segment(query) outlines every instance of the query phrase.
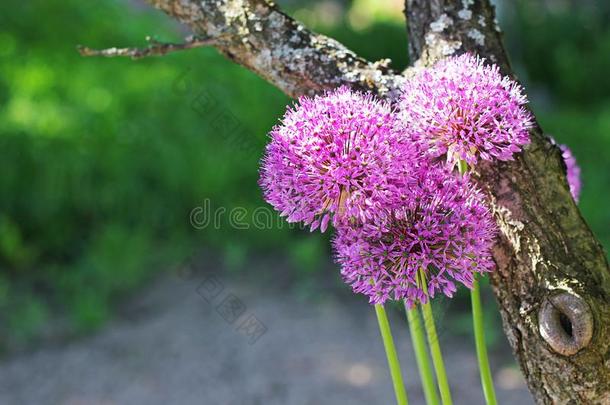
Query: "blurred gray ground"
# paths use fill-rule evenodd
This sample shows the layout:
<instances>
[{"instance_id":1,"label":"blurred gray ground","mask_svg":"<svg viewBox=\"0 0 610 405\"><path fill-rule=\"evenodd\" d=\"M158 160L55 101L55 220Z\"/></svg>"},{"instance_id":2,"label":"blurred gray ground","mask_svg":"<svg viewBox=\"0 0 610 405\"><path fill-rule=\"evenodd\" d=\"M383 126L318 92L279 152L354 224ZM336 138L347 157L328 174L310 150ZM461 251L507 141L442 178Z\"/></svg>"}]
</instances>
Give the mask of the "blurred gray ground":
<instances>
[{"instance_id":1,"label":"blurred gray ground","mask_svg":"<svg viewBox=\"0 0 610 405\"><path fill-rule=\"evenodd\" d=\"M347 299L331 293L316 297L302 297L270 283L236 278L221 274L216 276L164 275L128 303L121 318L111 323L97 335L59 345L50 345L34 352L12 356L0 363L0 404L10 405L47 404L86 405L100 404L151 405L160 404L234 405L275 404L394 404L392 387L373 310L363 300ZM444 336L442 346L456 404L483 404L473 344ZM533 404L521 377L504 348L501 354L492 353L492 360L500 404ZM424 404L406 325L397 311L392 311L391 320L411 404ZM248 343L254 329L240 330L240 325L253 314L268 330L253 344ZM244 313L231 324L220 315L230 318L231 311L216 309L222 302L233 303L234 314Z\"/></svg>"}]
</instances>

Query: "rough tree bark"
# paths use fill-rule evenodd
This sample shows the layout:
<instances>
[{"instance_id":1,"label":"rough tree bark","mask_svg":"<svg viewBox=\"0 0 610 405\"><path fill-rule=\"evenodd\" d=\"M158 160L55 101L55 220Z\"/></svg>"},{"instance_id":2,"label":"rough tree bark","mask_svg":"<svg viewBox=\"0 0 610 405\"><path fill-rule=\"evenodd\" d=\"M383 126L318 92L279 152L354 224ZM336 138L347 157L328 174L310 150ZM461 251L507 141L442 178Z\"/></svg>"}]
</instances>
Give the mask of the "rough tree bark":
<instances>
[{"instance_id":1,"label":"rough tree bark","mask_svg":"<svg viewBox=\"0 0 610 405\"><path fill-rule=\"evenodd\" d=\"M215 41L214 46L230 59L248 68L275 85L293 98L303 94L311 94L343 84L349 84L353 87L384 94L396 88L405 77L393 73L387 67L387 59L372 63L360 57L333 39L312 32L279 10L275 4L262 0L224 0L218 1L146 0L151 4L187 25L197 34Z\"/></svg>"},{"instance_id":2,"label":"rough tree bark","mask_svg":"<svg viewBox=\"0 0 610 405\"><path fill-rule=\"evenodd\" d=\"M491 275L493 288L501 310L505 332L525 375L531 392L539 403L571 404L610 403L610 274L605 252L584 221L566 185L564 164L559 150L543 134L538 126L531 131L532 144L514 162L487 164L480 167L479 183L489 194L502 235L494 250L494 257L499 269ZM407 0L406 14L408 21L411 57L429 65L437 55L437 49L475 52L498 64L507 75L512 73L492 8L488 1Z\"/></svg>"},{"instance_id":3,"label":"rough tree bark","mask_svg":"<svg viewBox=\"0 0 610 405\"><path fill-rule=\"evenodd\" d=\"M610 405L610 272L604 251L587 226L570 194L565 177L565 168L559 149L553 145L538 126L531 131L532 142L514 162L486 164L479 166L478 181L490 198L502 234L493 252L499 269L490 278L501 310L505 332L525 375L531 392L538 403L571 404L596 403ZM334 40L310 31L283 13L273 4L263 0L146 0L151 4L190 27L194 33L221 51L225 56L262 76L292 97L317 92L343 84L390 97L413 68L399 74L388 69L386 61L371 63L356 55ZM410 54L416 68L430 65L440 58L462 52L474 52L499 65L505 74L512 74L490 0L406 0Z\"/></svg>"}]
</instances>

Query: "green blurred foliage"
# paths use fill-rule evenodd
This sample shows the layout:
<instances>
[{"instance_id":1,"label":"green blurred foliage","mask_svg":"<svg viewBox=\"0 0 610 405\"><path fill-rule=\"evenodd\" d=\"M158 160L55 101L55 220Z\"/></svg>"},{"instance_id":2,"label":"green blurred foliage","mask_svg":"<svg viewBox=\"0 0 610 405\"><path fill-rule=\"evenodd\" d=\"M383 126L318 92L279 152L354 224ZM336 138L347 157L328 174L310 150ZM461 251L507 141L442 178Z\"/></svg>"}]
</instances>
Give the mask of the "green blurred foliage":
<instances>
[{"instance_id":1,"label":"green blurred foliage","mask_svg":"<svg viewBox=\"0 0 610 405\"><path fill-rule=\"evenodd\" d=\"M257 186L257 165L269 130L288 103L288 98L253 74L226 61L211 48L139 61L80 57L75 45L103 46L140 44L147 34L154 33L164 40L179 40L181 34L166 16L126 1L107 1L96 5L74 1L31 1L21 4L3 2L0 6L0 235L0 345L19 345L46 332L48 318L60 314L71 332L94 330L109 317L118 298L142 283L157 270L166 268L204 247L220 249L229 268L242 267L250 250L268 250L289 247L291 234L299 233L284 227L256 231L251 214L242 219L250 229L232 230L226 213L217 229L196 230L189 222L190 211L211 200L211 209L243 207L249 213L264 204Z\"/></svg>"},{"instance_id":2,"label":"green blurred foliage","mask_svg":"<svg viewBox=\"0 0 610 405\"><path fill-rule=\"evenodd\" d=\"M500 14L509 53L519 75L525 85L531 100L532 107L543 129L560 143L567 144L572 150L582 170L583 188L579 204L584 217L607 249L610 245L610 212L607 208L608 192L610 185L610 74L610 3L605 1L581 1L555 0L539 1L519 0L515 2L501 1Z\"/></svg>"},{"instance_id":3,"label":"green blurred foliage","mask_svg":"<svg viewBox=\"0 0 610 405\"><path fill-rule=\"evenodd\" d=\"M328 237L285 226L273 213L270 226L257 230L255 209L266 206L257 187L258 165L268 133L290 100L262 79L222 58L214 49L201 49L137 61L80 57L74 48L78 43L94 47L143 45L144 36L155 33L160 40L180 40L182 33L171 20L137 2L113 0L91 3L73 0L11 0L0 3L0 346L20 346L48 333L49 318L58 319L69 333L94 330L110 317L119 299L162 269L170 268L204 247L218 251L229 271L246 271L249 259L259 252L280 253L290 261L298 277L306 281L330 257ZM560 12L547 10L542 2L521 1L502 16L514 61L526 83L542 125L560 141L570 145L583 168L584 186L581 205L584 215L606 246L610 246L610 213L604 208L606 191L610 185L610 165L606 155L610 149L610 87L608 83L610 44L607 13L569 8ZM390 57L398 70L408 63L404 25L385 20L357 30L341 19L332 25L317 27L373 61ZM204 207L209 200L212 213L226 210L218 223L199 230L189 222L194 208ZM244 207L243 230L232 227L227 213L236 207ZM468 303L465 295L458 302Z\"/></svg>"}]
</instances>

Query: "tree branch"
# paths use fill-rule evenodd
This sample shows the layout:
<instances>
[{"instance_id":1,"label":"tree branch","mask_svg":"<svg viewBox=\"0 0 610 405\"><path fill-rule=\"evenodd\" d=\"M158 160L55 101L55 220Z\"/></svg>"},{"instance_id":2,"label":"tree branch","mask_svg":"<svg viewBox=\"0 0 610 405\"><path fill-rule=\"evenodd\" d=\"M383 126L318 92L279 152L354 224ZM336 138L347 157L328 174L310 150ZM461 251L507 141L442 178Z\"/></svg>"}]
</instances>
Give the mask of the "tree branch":
<instances>
[{"instance_id":1,"label":"tree branch","mask_svg":"<svg viewBox=\"0 0 610 405\"><path fill-rule=\"evenodd\" d=\"M553 145L538 126L531 131L532 144L513 162L500 162L481 165L479 183L489 194L502 235L494 250L494 257L499 268L491 276L492 285L501 310L505 332L525 375L530 389L539 404L610 403L610 368L607 361L610 348L610 273L605 253L584 221L570 193L565 177L565 167L559 149ZM413 60L419 58L418 64L429 65L439 58L448 54L466 52L476 53L499 65L505 74L512 74L494 15L494 11L488 0L406 0L406 10L410 40L410 52ZM569 329L559 321L563 318L569 325Z\"/></svg>"},{"instance_id":2,"label":"tree branch","mask_svg":"<svg viewBox=\"0 0 610 405\"><path fill-rule=\"evenodd\" d=\"M211 39L202 38L195 36L190 36L186 38L184 43L166 43L160 42L148 37L146 39L149 44L146 48L111 48L98 50L83 46L77 46L77 49L82 56L126 57L129 57L135 60L138 59L151 56L162 56L172 52L207 46L214 45L215 41Z\"/></svg>"},{"instance_id":3,"label":"tree branch","mask_svg":"<svg viewBox=\"0 0 610 405\"><path fill-rule=\"evenodd\" d=\"M391 71L387 66L388 60L372 63L360 57L335 40L311 31L279 10L278 6L264 0L147 0L150 4L189 26L195 34L215 40L215 47L227 57L253 71L293 97L315 93L345 84L358 89L386 95L399 87L405 77Z\"/></svg>"}]
</instances>

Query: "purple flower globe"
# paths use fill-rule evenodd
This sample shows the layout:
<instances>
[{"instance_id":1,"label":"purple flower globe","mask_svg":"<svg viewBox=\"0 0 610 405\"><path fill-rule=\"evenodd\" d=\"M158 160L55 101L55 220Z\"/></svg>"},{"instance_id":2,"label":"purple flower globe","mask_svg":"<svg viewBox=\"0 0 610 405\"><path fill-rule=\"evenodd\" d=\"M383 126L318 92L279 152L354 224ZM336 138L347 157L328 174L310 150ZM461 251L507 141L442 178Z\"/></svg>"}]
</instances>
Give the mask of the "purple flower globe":
<instances>
[{"instance_id":1,"label":"purple flower globe","mask_svg":"<svg viewBox=\"0 0 610 405\"><path fill-rule=\"evenodd\" d=\"M324 233L330 221L335 225L348 218L364 220L375 210L384 205L384 201L397 193L408 182L407 164L415 155L415 148L399 130L396 115L389 104L377 100L371 95L354 92L344 87L313 98L302 97L297 104L286 112L280 125L274 127L270 134L271 139L262 162L260 183L266 200L290 222L302 222L310 227L312 231L319 227Z\"/></svg>"},{"instance_id":2,"label":"purple flower globe","mask_svg":"<svg viewBox=\"0 0 610 405\"><path fill-rule=\"evenodd\" d=\"M374 216L361 223L354 222L339 226L333 242L335 259L341 267L341 273L345 282L352 286L353 292L365 294L371 303L382 304L388 299L403 300L411 307L419 302L424 302L439 291L450 297L456 290L456 282L472 287L473 273L482 273L492 271L495 265L491 255L491 249L496 233L496 226L481 194L466 176L453 175L446 166L420 167L409 185L388 209L380 211ZM428 291L424 290L421 277L425 277Z\"/></svg>"},{"instance_id":3,"label":"purple flower globe","mask_svg":"<svg viewBox=\"0 0 610 405\"><path fill-rule=\"evenodd\" d=\"M436 63L432 68L422 70L407 82L403 88L399 104L401 117L406 129L422 146L433 157L446 155L448 164L453 167L459 160L465 161L473 167L479 159L492 160L512 160L514 152L519 152L529 141L528 129L532 126L532 116L523 106L528 102L520 85L506 76L502 76L497 66L486 66L483 59L466 54L460 56L447 58Z\"/></svg>"},{"instance_id":4,"label":"purple flower globe","mask_svg":"<svg viewBox=\"0 0 610 405\"><path fill-rule=\"evenodd\" d=\"M580 169L572 152L566 145L559 145L567 169L567 178L571 194L576 202L578 203L581 189Z\"/></svg>"}]
</instances>

